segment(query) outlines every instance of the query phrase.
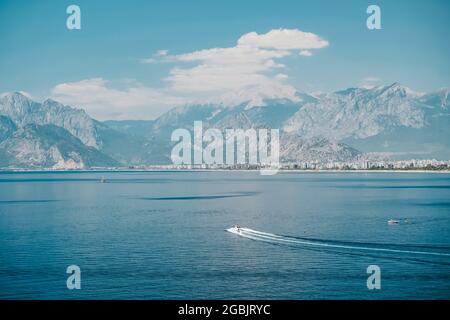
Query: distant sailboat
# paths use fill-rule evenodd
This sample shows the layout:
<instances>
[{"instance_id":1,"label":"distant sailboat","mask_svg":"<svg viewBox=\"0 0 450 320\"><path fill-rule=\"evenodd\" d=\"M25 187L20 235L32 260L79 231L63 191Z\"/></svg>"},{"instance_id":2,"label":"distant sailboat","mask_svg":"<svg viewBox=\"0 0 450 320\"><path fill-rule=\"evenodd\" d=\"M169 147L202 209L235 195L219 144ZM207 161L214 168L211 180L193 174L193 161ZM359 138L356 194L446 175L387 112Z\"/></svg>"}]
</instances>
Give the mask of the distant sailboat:
<instances>
[{"instance_id":1,"label":"distant sailboat","mask_svg":"<svg viewBox=\"0 0 450 320\"><path fill-rule=\"evenodd\" d=\"M103 175L100 181L102 183L106 183L106 180L104 176Z\"/></svg>"}]
</instances>

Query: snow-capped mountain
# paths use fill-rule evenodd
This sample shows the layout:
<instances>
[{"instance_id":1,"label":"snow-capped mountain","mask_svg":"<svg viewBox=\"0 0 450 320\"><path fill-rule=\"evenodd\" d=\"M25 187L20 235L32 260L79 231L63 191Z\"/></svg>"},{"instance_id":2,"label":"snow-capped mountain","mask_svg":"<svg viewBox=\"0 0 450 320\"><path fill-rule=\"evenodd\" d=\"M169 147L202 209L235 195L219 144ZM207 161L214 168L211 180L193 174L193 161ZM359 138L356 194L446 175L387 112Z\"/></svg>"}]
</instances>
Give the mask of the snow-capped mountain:
<instances>
[{"instance_id":1,"label":"snow-capped mountain","mask_svg":"<svg viewBox=\"0 0 450 320\"><path fill-rule=\"evenodd\" d=\"M79 167L115 165L171 164L170 155L172 146L171 133L178 128L192 129L194 121L202 121L204 128L230 129L269 128L280 130L280 155L282 161L317 161L322 162L377 158L388 155L392 158L431 158L450 159L450 119L449 88L430 93L417 93L395 82L391 85L371 88L352 88L327 94L313 95L296 92L295 99L275 98L229 106L223 104L191 105L174 108L153 121L134 120L97 122L81 109L76 109L51 100L38 103L20 93L3 94L0 98L0 159L4 159L0 166L19 164L23 166Z\"/></svg>"},{"instance_id":2,"label":"snow-capped mountain","mask_svg":"<svg viewBox=\"0 0 450 320\"><path fill-rule=\"evenodd\" d=\"M284 123L283 130L290 133L294 132L305 138L318 137L324 137L338 141L350 137L362 139L376 135L389 128L399 126L415 128L422 128L425 124L425 115L417 95L407 88L395 83L389 86L370 89L358 88L353 88L328 94L314 102L305 104L299 109L297 113Z\"/></svg>"},{"instance_id":3,"label":"snow-capped mountain","mask_svg":"<svg viewBox=\"0 0 450 320\"><path fill-rule=\"evenodd\" d=\"M175 128L192 128L193 120L202 120L205 127L212 127L221 129L234 128L271 128L280 129L282 158L287 161L306 159L322 159L329 162L335 159L350 160L360 156L358 150L369 153L378 159L380 154L388 154L393 158L450 158L450 146L448 142L450 123L448 104L448 88L429 94L418 93L398 83L394 83L390 85L371 88L352 88L327 94L315 95L297 93L298 99L293 100L283 99L268 99L260 106L250 106L246 103L230 107L222 105L186 106L173 109L155 121L151 133L156 141L169 141L171 131ZM316 152L311 149L317 146L317 140L324 149L325 145L328 152Z\"/></svg>"}]
</instances>

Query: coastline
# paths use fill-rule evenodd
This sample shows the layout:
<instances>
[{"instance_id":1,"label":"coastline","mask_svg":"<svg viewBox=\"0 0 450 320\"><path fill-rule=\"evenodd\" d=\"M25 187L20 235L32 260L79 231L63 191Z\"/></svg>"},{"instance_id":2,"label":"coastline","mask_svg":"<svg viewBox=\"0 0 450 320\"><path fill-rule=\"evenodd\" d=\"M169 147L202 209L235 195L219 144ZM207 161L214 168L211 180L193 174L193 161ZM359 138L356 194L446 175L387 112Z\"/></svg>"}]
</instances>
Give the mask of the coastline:
<instances>
[{"instance_id":1,"label":"coastline","mask_svg":"<svg viewBox=\"0 0 450 320\"><path fill-rule=\"evenodd\" d=\"M158 168L139 169L127 168L114 168L72 169L48 169L44 168L36 169L4 169L0 168L0 174L17 173L95 173L118 172L143 172L141 173L150 172L231 172L229 171L238 172L259 172L260 169L202 169L180 169ZM311 169L279 169L278 173L433 173L450 174L450 170L437 170L415 169L414 170L408 169L403 170L399 169L369 169Z\"/></svg>"}]
</instances>

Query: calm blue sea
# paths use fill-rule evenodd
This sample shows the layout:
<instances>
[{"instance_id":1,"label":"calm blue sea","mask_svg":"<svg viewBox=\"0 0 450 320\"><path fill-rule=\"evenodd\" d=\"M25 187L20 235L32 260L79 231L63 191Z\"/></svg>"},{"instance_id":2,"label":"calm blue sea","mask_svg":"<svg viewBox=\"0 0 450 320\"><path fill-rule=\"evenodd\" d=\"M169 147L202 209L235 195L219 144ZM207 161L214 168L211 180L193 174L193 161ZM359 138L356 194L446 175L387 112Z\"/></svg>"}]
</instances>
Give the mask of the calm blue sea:
<instances>
[{"instance_id":1,"label":"calm blue sea","mask_svg":"<svg viewBox=\"0 0 450 320\"><path fill-rule=\"evenodd\" d=\"M261 176L256 172L64 172L58 173L0 173L0 298L15 299L315 299L450 299L450 174L414 173L280 173L274 176ZM73 263L81 268L81 290L68 290L66 268ZM224 231L235 223L273 235L247 238ZM381 290L368 290L366 269L369 265L378 265L381 270ZM389 219L399 219L399 225L387 225Z\"/></svg>"}]
</instances>

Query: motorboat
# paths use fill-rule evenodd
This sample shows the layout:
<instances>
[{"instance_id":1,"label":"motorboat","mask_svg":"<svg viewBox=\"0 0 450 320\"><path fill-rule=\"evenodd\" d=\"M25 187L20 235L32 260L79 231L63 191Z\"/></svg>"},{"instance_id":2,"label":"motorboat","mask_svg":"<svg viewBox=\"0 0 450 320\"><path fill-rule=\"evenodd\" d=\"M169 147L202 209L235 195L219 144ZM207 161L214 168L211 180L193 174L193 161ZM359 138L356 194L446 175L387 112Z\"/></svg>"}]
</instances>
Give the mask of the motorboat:
<instances>
[{"instance_id":1,"label":"motorboat","mask_svg":"<svg viewBox=\"0 0 450 320\"><path fill-rule=\"evenodd\" d=\"M388 224L391 225L395 225L400 223L400 221L399 220L391 219L389 221L388 219Z\"/></svg>"},{"instance_id":2,"label":"motorboat","mask_svg":"<svg viewBox=\"0 0 450 320\"><path fill-rule=\"evenodd\" d=\"M239 224L235 224L234 226L228 229L227 230L227 231L232 233L239 234L242 232L242 229L240 225Z\"/></svg>"}]
</instances>

